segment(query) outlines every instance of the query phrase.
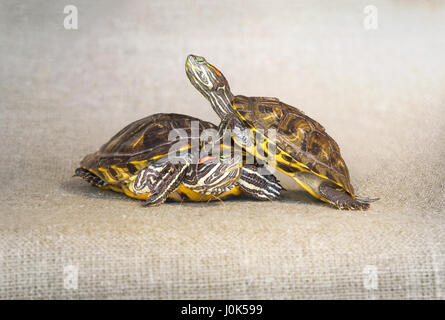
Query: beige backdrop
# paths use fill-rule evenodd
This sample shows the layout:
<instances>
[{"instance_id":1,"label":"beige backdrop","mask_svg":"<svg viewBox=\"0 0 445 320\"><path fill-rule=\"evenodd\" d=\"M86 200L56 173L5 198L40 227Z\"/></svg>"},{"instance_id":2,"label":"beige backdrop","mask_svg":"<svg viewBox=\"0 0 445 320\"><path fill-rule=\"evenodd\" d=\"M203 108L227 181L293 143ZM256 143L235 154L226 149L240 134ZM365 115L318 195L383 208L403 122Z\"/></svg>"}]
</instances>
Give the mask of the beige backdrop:
<instances>
[{"instance_id":1,"label":"beige backdrop","mask_svg":"<svg viewBox=\"0 0 445 320\"><path fill-rule=\"evenodd\" d=\"M445 298L445 219L444 215L445 97L445 6L439 1L372 1L378 10L378 30L364 30L364 9L371 1L307 2L303 1L70 1L79 11L79 30L64 30L63 1L0 2L0 178L0 298L424 298ZM157 208L143 208L141 202L118 194L98 190L71 176L83 155L93 151L129 122L157 112L185 113L215 122L219 121L206 101L190 84L184 72L184 61L188 53L203 55L225 73L235 94L276 97L299 108L323 124L339 144L357 190L360 195L382 198L367 212L340 212L298 191L286 191L279 202L265 203L246 199L205 204L167 204ZM77 290L67 285L70 264L78 271ZM285 177L279 176L287 188L297 188Z\"/></svg>"}]
</instances>

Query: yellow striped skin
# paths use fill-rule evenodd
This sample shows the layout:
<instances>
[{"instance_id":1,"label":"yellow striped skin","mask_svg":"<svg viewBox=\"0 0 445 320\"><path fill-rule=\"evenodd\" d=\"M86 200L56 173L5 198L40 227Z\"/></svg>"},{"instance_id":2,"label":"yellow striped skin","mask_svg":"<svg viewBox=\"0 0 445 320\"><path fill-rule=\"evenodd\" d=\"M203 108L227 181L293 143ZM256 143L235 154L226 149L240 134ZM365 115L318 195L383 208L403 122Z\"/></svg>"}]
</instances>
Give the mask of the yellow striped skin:
<instances>
[{"instance_id":1,"label":"yellow striped skin","mask_svg":"<svg viewBox=\"0 0 445 320\"><path fill-rule=\"evenodd\" d=\"M110 167L116 173L114 174L107 168L98 168L98 171L83 167L99 177L108 184L100 189L105 190L111 190L116 192L123 193L132 198L143 200L147 199L150 193L141 194L134 191L132 187L132 182L136 179L137 173L131 176L127 166L120 166L114 165ZM169 199L180 202L186 201L201 202L206 202L216 200L221 200L242 195L242 191L238 186L234 186L231 190L225 192L217 196L201 194L190 189L182 184L181 184L176 191L172 192L168 197ZM138 172L147 166L150 161L133 161L129 163L134 166ZM159 158L163 156L158 156L154 158Z\"/></svg>"},{"instance_id":2,"label":"yellow striped skin","mask_svg":"<svg viewBox=\"0 0 445 320\"><path fill-rule=\"evenodd\" d=\"M169 199L181 202L185 200L189 201L198 202L205 202L209 201L226 199L230 197L240 196L242 194L242 190L237 186L233 187L232 189L221 194L217 196L209 195L204 195L196 192L188 188L181 184L178 189L174 192L169 195Z\"/></svg>"},{"instance_id":3,"label":"yellow striped skin","mask_svg":"<svg viewBox=\"0 0 445 320\"><path fill-rule=\"evenodd\" d=\"M196 192L181 184L176 191L172 192L168 197L170 199L179 202L187 201L198 202L207 202L209 201L226 199L232 197L240 196L242 194L242 190L237 186L234 187L230 190L225 192L218 196L208 195L204 195ZM122 183L113 185L109 184L101 188L103 190L112 190L116 192L123 193L132 198L143 200L146 200L150 195L150 193L142 194L135 193L132 189L130 183Z\"/></svg>"}]
</instances>

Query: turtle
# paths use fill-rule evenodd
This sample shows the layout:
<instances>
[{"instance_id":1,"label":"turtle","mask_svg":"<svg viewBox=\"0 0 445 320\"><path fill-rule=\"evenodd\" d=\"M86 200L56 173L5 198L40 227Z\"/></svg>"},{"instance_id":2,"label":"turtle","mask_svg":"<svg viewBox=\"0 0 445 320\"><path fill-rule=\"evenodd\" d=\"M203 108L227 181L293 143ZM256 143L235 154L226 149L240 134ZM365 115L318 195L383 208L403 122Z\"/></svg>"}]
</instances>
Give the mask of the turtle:
<instances>
[{"instance_id":1,"label":"turtle","mask_svg":"<svg viewBox=\"0 0 445 320\"><path fill-rule=\"evenodd\" d=\"M146 207L160 205L168 199L179 201L206 201L240 195L244 193L260 200L274 200L279 197L282 187L277 179L271 174L262 175L259 164L243 165L241 156L233 151L233 146L221 144L221 148L229 149L229 157L225 151L218 159L208 152L203 152L205 141L199 140L200 134L210 130L216 131L217 125L186 115L171 113L158 113L130 123L116 134L96 152L84 157L74 175L82 178L92 185L105 190L110 189L117 192L122 192L131 198L144 199Z\"/></svg>"},{"instance_id":2,"label":"turtle","mask_svg":"<svg viewBox=\"0 0 445 320\"><path fill-rule=\"evenodd\" d=\"M240 146L249 154L289 176L314 197L335 206L339 209L364 210L370 208L370 203L379 199L360 198L355 195L347 166L341 155L339 146L333 138L328 134L323 126L300 110L281 101L277 98L265 97L248 97L232 93L228 82L220 70L206 61L204 57L189 55L186 60L185 71L191 83L210 103L213 109L222 120L219 129L219 135L230 134L235 143Z\"/></svg>"}]
</instances>

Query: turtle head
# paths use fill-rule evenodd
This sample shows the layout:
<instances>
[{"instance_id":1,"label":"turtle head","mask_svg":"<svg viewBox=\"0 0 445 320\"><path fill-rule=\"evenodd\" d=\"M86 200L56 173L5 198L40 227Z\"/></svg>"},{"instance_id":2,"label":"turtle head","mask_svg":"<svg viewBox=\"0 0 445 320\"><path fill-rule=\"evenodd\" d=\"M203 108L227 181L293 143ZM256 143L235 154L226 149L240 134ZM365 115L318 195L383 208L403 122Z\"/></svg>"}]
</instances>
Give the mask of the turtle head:
<instances>
[{"instance_id":1,"label":"turtle head","mask_svg":"<svg viewBox=\"0 0 445 320\"><path fill-rule=\"evenodd\" d=\"M196 89L208 99L216 113L222 118L233 112L231 104L233 97L228 82L222 73L215 67L206 61L206 59L202 57L194 55L189 55L186 60L185 69L186 69L186 73L190 81Z\"/></svg>"}]
</instances>

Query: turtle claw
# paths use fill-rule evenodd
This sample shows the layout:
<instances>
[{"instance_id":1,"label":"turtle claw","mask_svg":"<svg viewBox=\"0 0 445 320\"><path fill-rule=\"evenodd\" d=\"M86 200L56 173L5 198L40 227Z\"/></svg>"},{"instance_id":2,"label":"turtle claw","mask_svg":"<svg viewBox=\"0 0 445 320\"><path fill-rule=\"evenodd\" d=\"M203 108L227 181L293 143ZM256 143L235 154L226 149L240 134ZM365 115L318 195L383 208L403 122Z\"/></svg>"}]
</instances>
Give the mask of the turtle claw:
<instances>
[{"instance_id":1,"label":"turtle claw","mask_svg":"<svg viewBox=\"0 0 445 320\"><path fill-rule=\"evenodd\" d=\"M358 197L353 198L350 194L346 192L342 189L337 188L337 187L330 184L324 183L319 188L321 195L330 203L335 206L339 209L344 210L342 209L351 210L358 210L363 211L369 209L370 203L375 201L379 199L357 198Z\"/></svg>"},{"instance_id":2,"label":"turtle claw","mask_svg":"<svg viewBox=\"0 0 445 320\"><path fill-rule=\"evenodd\" d=\"M88 170L83 168L77 168L75 171L74 175L71 177L80 177L84 179L86 181L93 186L101 188L102 187L104 187L108 184L96 175Z\"/></svg>"}]
</instances>

